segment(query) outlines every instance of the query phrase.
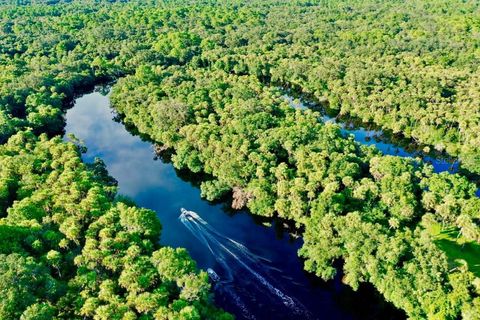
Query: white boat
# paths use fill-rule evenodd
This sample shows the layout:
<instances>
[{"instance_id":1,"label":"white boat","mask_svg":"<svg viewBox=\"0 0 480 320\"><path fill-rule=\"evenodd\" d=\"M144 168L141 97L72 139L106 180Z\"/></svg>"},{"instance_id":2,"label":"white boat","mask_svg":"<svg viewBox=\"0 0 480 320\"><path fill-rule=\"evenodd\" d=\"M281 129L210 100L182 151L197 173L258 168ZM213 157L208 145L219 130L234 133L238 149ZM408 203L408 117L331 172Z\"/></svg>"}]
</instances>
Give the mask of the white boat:
<instances>
[{"instance_id":1,"label":"white boat","mask_svg":"<svg viewBox=\"0 0 480 320\"><path fill-rule=\"evenodd\" d=\"M210 279L214 282L218 282L220 281L220 277L219 276L213 269L209 268L207 268L207 273Z\"/></svg>"},{"instance_id":2,"label":"white boat","mask_svg":"<svg viewBox=\"0 0 480 320\"><path fill-rule=\"evenodd\" d=\"M182 217L189 220L196 220L200 219L199 215L196 213L192 211L187 210L183 208L181 208L181 212L180 217L181 219Z\"/></svg>"}]
</instances>

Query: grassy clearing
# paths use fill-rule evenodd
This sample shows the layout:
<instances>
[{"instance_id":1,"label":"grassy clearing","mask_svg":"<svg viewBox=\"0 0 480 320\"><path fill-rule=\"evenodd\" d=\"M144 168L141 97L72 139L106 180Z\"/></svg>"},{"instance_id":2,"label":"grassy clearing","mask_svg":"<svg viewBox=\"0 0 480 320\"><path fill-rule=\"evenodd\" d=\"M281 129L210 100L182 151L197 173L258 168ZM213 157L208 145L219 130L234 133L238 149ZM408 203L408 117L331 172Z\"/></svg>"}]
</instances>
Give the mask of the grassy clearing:
<instances>
[{"instance_id":1,"label":"grassy clearing","mask_svg":"<svg viewBox=\"0 0 480 320\"><path fill-rule=\"evenodd\" d=\"M429 232L435 237L435 242L439 248L443 250L447 255L453 267L456 267L467 264L469 270L470 270L474 273L476 277L480 278L480 244L473 242L467 242L461 235L460 237L457 230L453 228L447 229L442 229L440 224L435 224L429 228Z\"/></svg>"}]
</instances>

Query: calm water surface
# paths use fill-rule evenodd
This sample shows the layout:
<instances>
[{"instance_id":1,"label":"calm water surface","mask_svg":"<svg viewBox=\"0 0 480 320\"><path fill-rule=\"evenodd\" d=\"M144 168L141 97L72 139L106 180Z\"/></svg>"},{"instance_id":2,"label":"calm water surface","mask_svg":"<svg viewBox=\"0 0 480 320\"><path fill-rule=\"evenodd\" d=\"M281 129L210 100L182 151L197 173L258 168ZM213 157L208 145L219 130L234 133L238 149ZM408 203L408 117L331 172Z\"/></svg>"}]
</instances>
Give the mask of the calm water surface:
<instances>
[{"instance_id":1,"label":"calm water surface","mask_svg":"<svg viewBox=\"0 0 480 320\"><path fill-rule=\"evenodd\" d=\"M354 294L348 286L342 285L339 278L325 283L303 272L302 261L296 256L303 240L293 238L282 230L281 225L265 226L244 211L232 213L224 203L213 204L200 198L199 188L174 169L172 165L155 159L151 144L132 134L120 123L113 120L115 116L110 107L108 97L102 89L77 98L74 105L66 114L66 133L72 133L84 142L88 150L84 157L85 162L91 162L97 157L103 159L111 175L118 180L119 192L131 198L139 205L156 211L163 225L161 244L177 247L186 247L201 268L214 270L221 279L215 286L217 304L236 315L240 319L402 319L402 314L383 302L371 288L364 288ZM193 211L196 215L182 221L179 217L181 208Z\"/></svg>"},{"instance_id":2,"label":"calm water surface","mask_svg":"<svg viewBox=\"0 0 480 320\"><path fill-rule=\"evenodd\" d=\"M414 147L408 150L404 147L391 143L389 137L380 130L369 129L350 122L346 123L338 120L334 117L324 114L323 114L321 120L325 122L331 122L339 125L344 136L353 135L355 141L365 145L373 145L384 154L405 157L421 158L424 161L432 165L435 173L445 172L456 173L459 169L459 163L455 159L444 156L440 158L432 156L418 149L418 146L412 145ZM298 109L306 109L310 107L310 105L297 98L295 98L287 94L283 96L292 107ZM312 105L313 108L318 109L319 105ZM479 188L476 193L480 197L480 189ZM322 114L326 111L322 110L321 109Z\"/></svg>"}]
</instances>

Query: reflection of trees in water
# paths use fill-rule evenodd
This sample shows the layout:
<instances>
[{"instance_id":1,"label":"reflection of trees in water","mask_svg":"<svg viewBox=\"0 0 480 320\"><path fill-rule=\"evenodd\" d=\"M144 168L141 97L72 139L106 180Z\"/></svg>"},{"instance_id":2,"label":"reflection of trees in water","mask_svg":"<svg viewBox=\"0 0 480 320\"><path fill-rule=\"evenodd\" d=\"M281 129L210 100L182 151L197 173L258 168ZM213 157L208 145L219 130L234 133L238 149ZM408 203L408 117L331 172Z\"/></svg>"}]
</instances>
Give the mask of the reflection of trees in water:
<instances>
[{"instance_id":1,"label":"reflection of trees in water","mask_svg":"<svg viewBox=\"0 0 480 320\"><path fill-rule=\"evenodd\" d=\"M438 151L432 148L426 153L425 146L418 143L414 140L406 137L400 134L395 134L392 130L384 129L372 122L364 122L360 118L349 115L343 115L338 113L340 112L329 107L328 103L317 101L315 97L304 92L297 88L286 85L276 85L282 91L286 93L285 97L291 100L299 100L301 105L307 108L318 112L326 119L333 121L341 126L348 131L363 130L368 131L372 134L366 138L367 141L372 139L376 142L382 142L386 144L391 144L392 149L400 148L411 154L422 158L429 157L439 161L449 163L453 165L459 163L455 157L450 156L444 152Z\"/></svg>"},{"instance_id":2,"label":"reflection of trees in water","mask_svg":"<svg viewBox=\"0 0 480 320\"><path fill-rule=\"evenodd\" d=\"M412 157L419 157L424 161L434 166L444 165L448 166L448 171L452 173L459 173L465 176L471 181L480 187L480 175L472 172L464 167L459 159L446 153L445 150L437 150L430 146L422 144L412 138L408 138L400 133L395 133L391 130L382 128L378 125L372 122L366 122L359 118L354 116L343 114L339 114L338 110L331 109L327 103L318 101L315 97L304 92L297 88L286 85L276 84L279 90L285 93L284 97L288 100L292 107L304 109L309 109L321 113L321 121L332 121L342 127L346 134L365 133L364 141L368 142L373 140L377 144L382 143L388 145L382 152L394 155L400 155L402 150ZM376 146L381 150L383 148ZM478 193L480 195L480 188ZM363 144L360 140L359 143Z\"/></svg>"},{"instance_id":3,"label":"reflection of trees in water","mask_svg":"<svg viewBox=\"0 0 480 320\"><path fill-rule=\"evenodd\" d=\"M297 288L295 295L304 298L308 296L308 302L311 306L311 300L313 296L318 297L324 295L342 305L342 310L351 310L351 314L360 313L368 315L371 313L378 314L375 312L369 312L382 304L382 299L378 296L373 294L375 290L363 291L360 295L347 287L341 284L340 279L336 279L332 281L325 282L311 274L304 271L304 275L308 280L300 276L300 281L305 284L305 290ZM271 225L270 230L274 230L278 238L282 239L288 234L295 231L301 234L302 230L295 230L293 226L289 226L287 222L279 219L275 219L252 215L251 218L259 225ZM108 112L102 112L103 115L107 114L107 118L98 119L94 122L112 120L122 124L130 134L135 135L145 142L152 143L146 136L139 135L135 128L122 122L122 117L115 113L114 109L110 109L112 117L108 117ZM193 174L187 170L175 170L177 177L193 186L198 188L202 179L208 179L207 175ZM222 202L219 201L223 207L223 212L229 215L248 212L246 210L238 211L230 208L229 198L227 195ZM164 150L157 157L160 161L167 163L171 163L171 150ZM301 244L301 239L297 240L292 238L293 246L290 248L293 253ZM284 264L280 261L274 262L285 270L289 270L291 263ZM227 293L223 297L229 304L236 299ZM265 247L270 250L275 250L275 244L269 244ZM312 310L318 310L314 303ZM227 286L219 286L219 291ZM287 283L291 280L284 280L283 284ZM152 149L152 159L155 156ZM360 311L362 308L369 311ZM234 289L241 291L240 287ZM252 221L248 219L248 225ZM226 305L222 300L222 306ZM322 314L317 311L314 314ZM387 305L392 309L390 304Z\"/></svg>"},{"instance_id":4,"label":"reflection of trees in water","mask_svg":"<svg viewBox=\"0 0 480 320\"><path fill-rule=\"evenodd\" d=\"M122 123L127 131L134 136L138 136L141 140L152 144L152 152L154 160L159 160L163 163L171 165L174 152L172 149L160 145L147 135L140 133L134 125L124 121L124 115L116 113L113 109L114 115L113 120L118 123ZM254 222L258 225L269 227L273 226L276 232L277 238L282 239L286 236L289 237L290 242L295 242L300 236L303 231L295 227L294 222L276 217L267 217L256 215L251 215ZM200 188L201 183L208 180L213 180L212 176L203 172L194 173L187 169L178 169L173 167L177 177L183 181L188 183L195 188ZM221 204L223 212L230 216L241 213L251 214L248 209L236 209L232 208L232 201L234 200L231 193L227 193L222 197L213 201L208 202L213 205Z\"/></svg>"}]
</instances>

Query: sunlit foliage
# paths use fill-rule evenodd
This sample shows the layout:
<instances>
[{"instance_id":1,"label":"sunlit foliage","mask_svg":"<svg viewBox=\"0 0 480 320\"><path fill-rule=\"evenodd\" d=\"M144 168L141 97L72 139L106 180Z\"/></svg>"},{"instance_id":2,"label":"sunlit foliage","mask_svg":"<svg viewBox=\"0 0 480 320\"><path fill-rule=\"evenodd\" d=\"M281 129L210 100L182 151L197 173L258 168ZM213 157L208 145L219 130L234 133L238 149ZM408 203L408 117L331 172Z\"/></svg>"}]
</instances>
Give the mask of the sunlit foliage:
<instances>
[{"instance_id":1,"label":"sunlit foliage","mask_svg":"<svg viewBox=\"0 0 480 320\"><path fill-rule=\"evenodd\" d=\"M110 180L83 166L74 146L41 137L39 142L31 134L57 135L63 126L62 111L73 94L99 81L123 77L115 87L111 100L126 122L172 152L174 166L204 173L207 178L201 185L202 195L213 201L234 190L235 207L247 206L252 213L289 219L305 231L301 252L306 269L327 280L336 275L335 261L343 260L344 282L356 288L363 282L370 282L392 303L414 318L450 319L479 317L480 281L469 259L459 259L460 246L475 247L479 240L480 201L474 194L476 187L461 175L434 174L429 166L415 160L381 155L376 149L361 146L342 134L337 126L319 122L319 113L292 109L283 97L282 86L302 93L341 115L350 115L459 158L464 170L480 173L479 62L479 1L393 1L302 0L296 1L178 0L118 3L88 1L26 5L2 5L0 36L0 140L5 144L0 172L0 238L10 241L12 246L1 245L0 268L23 274L11 294L25 299L2 300L5 317L62 316L75 315L102 319L139 316L190 319L201 317L209 312L205 274L193 272L184 251L155 247L159 230L150 212L112 201L114 193ZM438 236L446 231L456 235L453 239ZM48 281L50 290L37 291ZM31 282L31 272L42 274ZM63 150L50 154L50 148Z\"/></svg>"}]
</instances>

